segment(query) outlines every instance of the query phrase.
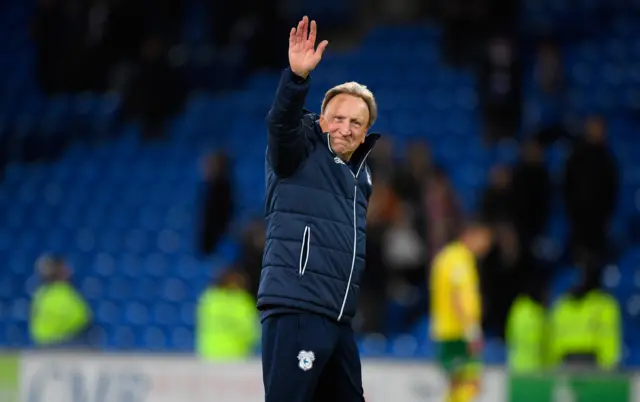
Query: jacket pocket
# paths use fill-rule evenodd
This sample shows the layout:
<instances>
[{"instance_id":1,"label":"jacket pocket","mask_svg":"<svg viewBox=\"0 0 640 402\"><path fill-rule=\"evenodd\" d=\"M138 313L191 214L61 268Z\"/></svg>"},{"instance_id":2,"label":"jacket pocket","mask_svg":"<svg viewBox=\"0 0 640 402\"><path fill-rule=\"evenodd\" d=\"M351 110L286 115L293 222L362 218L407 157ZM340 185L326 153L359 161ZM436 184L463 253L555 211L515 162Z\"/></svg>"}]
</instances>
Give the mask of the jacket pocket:
<instances>
[{"instance_id":1,"label":"jacket pocket","mask_svg":"<svg viewBox=\"0 0 640 402\"><path fill-rule=\"evenodd\" d=\"M299 276L303 276L306 270L310 252L310 247L311 229L309 226L305 226L304 232L303 234L301 247L300 251L299 266Z\"/></svg>"}]
</instances>

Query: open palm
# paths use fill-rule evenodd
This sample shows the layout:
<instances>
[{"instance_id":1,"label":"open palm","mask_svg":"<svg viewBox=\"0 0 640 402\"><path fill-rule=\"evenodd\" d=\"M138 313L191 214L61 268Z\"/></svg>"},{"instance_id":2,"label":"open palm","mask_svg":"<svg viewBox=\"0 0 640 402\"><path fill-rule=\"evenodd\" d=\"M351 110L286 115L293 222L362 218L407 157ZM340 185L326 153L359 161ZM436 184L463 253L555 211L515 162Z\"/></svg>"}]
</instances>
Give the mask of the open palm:
<instances>
[{"instance_id":1,"label":"open palm","mask_svg":"<svg viewBox=\"0 0 640 402\"><path fill-rule=\"evenodd\" d=\"M309 22L307 15L298 23L297 27L292 28L290 34L288 56L291 70L297 75L306 78L313 69L317 66L321 59L324 51L329 41L323 40L316 49L315 45L317 33L317 25L315 21Z\"/></svg>"}]
</instances>

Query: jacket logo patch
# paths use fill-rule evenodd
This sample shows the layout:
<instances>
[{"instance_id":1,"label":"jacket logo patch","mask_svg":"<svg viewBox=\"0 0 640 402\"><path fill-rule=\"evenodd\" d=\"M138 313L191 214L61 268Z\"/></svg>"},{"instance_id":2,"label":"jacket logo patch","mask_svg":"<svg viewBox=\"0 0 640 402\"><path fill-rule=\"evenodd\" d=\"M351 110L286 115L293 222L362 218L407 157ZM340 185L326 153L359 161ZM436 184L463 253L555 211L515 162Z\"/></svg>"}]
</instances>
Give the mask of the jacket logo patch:
<instances>
[{"instance_id":1,"label":"jacket logo patch","mask_svg":"<svg viewBox=\"0 0 640 402\"><path fill-rule=\"evenodd\" d=\"M310 351L306 351L302 350L303 351L300 351L297 357L299 361L298 365L301 370L306 371L310 370L313 366L313 362L315 361L315 356L314 352Z\"/></svg>"},{"instance_id":2,"label":"jacket logo patch","mask_svg":"<svg viewBox=\"0 0 640 402\"><path fill-rule=\"evenodd\" d=\"M344 161L337 156L335 157L334 158L334 162L338 164L343 164L343 165L345 164Z\"/></svg>"}]
</instances>

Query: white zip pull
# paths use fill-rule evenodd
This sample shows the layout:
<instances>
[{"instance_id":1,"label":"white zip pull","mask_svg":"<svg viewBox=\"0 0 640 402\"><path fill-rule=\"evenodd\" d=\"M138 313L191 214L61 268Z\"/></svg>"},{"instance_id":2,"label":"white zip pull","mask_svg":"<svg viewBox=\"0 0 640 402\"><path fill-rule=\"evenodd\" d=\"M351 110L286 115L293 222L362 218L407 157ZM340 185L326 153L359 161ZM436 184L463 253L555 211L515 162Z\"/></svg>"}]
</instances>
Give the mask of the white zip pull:
<instances>
[{"instance_id":1,"label":"white zip pull","mask_svg":"<svg viewBox=\"0 0 640 402\"><path fill-rule=\"evenodd\" d=\"M310 237L311 235L309 226L305 226L302 241L299 262L299 276L303 276L306 270L310 252ZM304 262L302 261L304 257Z\"/></svg>"}]
</instances>

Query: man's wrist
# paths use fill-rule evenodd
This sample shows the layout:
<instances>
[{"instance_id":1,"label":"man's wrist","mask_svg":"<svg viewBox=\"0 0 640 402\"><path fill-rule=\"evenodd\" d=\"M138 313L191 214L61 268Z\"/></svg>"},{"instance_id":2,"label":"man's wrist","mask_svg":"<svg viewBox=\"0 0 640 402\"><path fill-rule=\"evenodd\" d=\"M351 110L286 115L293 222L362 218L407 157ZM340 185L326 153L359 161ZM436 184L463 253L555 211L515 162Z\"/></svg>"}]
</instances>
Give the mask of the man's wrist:
<instances>
[{"instance_id":1,"label":"man's wrist","mask_svg":"<svg viewBox=\"0 0 640 402\"><path fill-rule=\"evenodd\" d=\"M309 74L307 71L306 73L294 71L290 69L291 75L294 81L298 83L302 83L306 81L308 79L309 75Z\"/></svg>"}]
</instances>

